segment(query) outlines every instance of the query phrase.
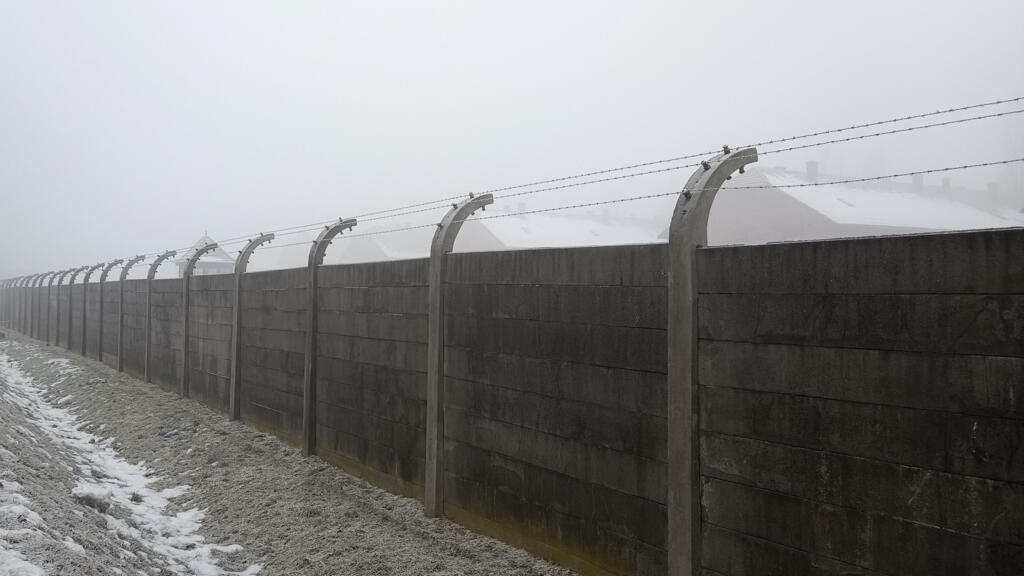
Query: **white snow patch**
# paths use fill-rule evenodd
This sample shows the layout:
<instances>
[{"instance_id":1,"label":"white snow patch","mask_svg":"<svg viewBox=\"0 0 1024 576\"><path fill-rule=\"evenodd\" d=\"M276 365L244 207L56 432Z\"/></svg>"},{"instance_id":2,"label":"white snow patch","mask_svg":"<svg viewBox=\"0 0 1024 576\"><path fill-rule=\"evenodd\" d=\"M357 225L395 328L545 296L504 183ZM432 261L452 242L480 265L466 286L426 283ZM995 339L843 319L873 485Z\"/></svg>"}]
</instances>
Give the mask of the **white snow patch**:
<instances>
[{"instance_id":1,"label":"white snow patch","mask_svg":"<svg viewBox=\"0 0 1024 576\"><path fill-rule=\"evenodd\" d=\"M71 537L64 537L63 543L67 548L73 551L82 555L85 555L85 551L83 547L72 539Z\"/></svg>"},{"instance_id":2,"label":"white snow patch","mask_svg":"<svg viewBox=\"0 0 1024 576\"><path fill-rule=\"evenodd\" d=\"M64 376L81 371L78 367L71 365L68 359L61 358L46 360L46 364L57 369L59 375Z\"/></svg>"},{"instance_id":3,"label":"white snow patch","mask_svg":"<svg viewBox=\"0 0 1024 576\"><path fill-rule=\"evenodd\" d=\"M0 546L0 576L45 576L45 572L39 567L25 561L21 554L13 550L8 550Z\"/></svg>"},{"instance_id":4,"label":"white snow patch","mask_svg":"<svg viewBox=\"0 0 1024 576\"><path fill-rule=\"evenodd\" d=\"M15 520L11 523L25 524L29 527L12 530L0 529L0 576L41 576L46 573L40 568L26 561L18 551L10 549L10 544L32 536L41 532L35 526L42 524L40 517L28 508L29 500L19 493L22 488L21 484L8 478L4 475L0 489L0 519Z\"/></svg>"},{"instance_id":5,"label":"white snow patch","mask_svg":"<svg viewBox=\"0 0 1024 576\"><path fill-rule=\"evenodd\" d=\"M195 508L171 515L165 511L170 499L182 495L189 487L181 486L159 490L149 487L156 480L143 465L128 463L111 447L111 443L82 430L75 416L68 411L48 403L30 377L22 372L7 355L0 353L0 377L7 385L2 389L4 398L16 406L56 443L68 449L79 467L79 477L73 495L97 509L105 518L108 529L123 538L130 537L147 549L172 573L205 576L228 574L219 567L213 552L230 553L242 550L238 545L224 546L207 544L198 532L205 513ZM0 507L0 513L16 513L29 517L30 521L41 522L38 516L22 504L12 502ZM250 576L258 573L263 566L253 565L239 574ZM62 369L67 368L67 360L57 359L46 362ZM0 563L4 566L15 564L11 561ZM34 576L34 572L24 572L26 576ZM0 576L9 576L1 571Z\"/></svg>"}]
</instances>

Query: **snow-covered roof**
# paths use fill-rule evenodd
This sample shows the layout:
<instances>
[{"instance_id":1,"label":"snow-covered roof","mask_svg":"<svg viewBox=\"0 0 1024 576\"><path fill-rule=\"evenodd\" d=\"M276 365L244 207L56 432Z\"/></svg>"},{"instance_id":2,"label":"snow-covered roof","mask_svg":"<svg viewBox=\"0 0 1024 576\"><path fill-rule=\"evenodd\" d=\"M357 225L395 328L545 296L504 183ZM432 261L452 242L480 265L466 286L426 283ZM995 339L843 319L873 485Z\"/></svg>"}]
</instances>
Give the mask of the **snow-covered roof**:
<instances>
[{"instance_id":1,"label":"snow-covered roof","mask_svg":"<svg viewBox=\"0 0 1024 576\"><path fill-rule=\"evenodd\" d=\"M216 242L205 233L187 250L179 253L179 256L173 261L178 264L185 264L190 256L197 250L208 244ZM229 263L233 264L236 260L219 246L201 258L201 262L209 263L214 262Z\"/></svg>"},{"instance_id":2,"label":"snow-covered roof","mask_svg":"<svg viewBox=\"0 0 1024 576\"><path fill-rule=\"evenodd\" d=\"M483 227L507 248L538 248L604 245L642 244L658 242L659 225L648 220L618 217L607 214L584 214L569 212L548 212L469 221L464 226L474 225ZM487 216L493 215L488 211Z\"/></svg>"},{"instance_id":3,"label":"snow-covered roof","mask_svg":"<svg viewBox=\"0 0 1024 576\"><path fill-rule=\"evenodd\" d=\"M1015 222L957 201L932 197L912 192L887 190L876 185L834 185L807 187L793 187L808 182L788 172L777 170L765 170L761 173L768 184L839 224L902 227L938 230L974 229L1013 226Z\"/></svg>"}]
</instances>

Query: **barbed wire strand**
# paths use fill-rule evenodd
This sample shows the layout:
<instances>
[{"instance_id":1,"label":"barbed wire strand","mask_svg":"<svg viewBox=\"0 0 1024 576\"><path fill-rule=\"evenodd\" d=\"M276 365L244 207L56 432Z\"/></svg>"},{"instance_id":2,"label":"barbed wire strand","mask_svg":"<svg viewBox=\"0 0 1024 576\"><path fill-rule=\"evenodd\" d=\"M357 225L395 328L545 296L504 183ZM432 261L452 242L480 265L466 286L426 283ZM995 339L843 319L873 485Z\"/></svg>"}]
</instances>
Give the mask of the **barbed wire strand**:
<instances>
[{"instance_id":1,"label":"barbed wire strand","mask_svg":"<svg viewBox=\"0 0 1024 576\"><path fill-rule=\"evenodd\" d=\"M899 117L758 142L740 147L761 146L876 126L999 105L1024 101L1024 96ZM761 151L760 155L779 153L925 129L1018 114L1024 110L1009 111L904 128L771 150ZM496 193L608 173L677 161L713 154L715 150L589 172L523 184L490 189L477 194ZM363 221L372 221L433 210L441 208L440 204L463 198L466 195L454 195L448 197L362 214L354 217L382 216ZM507 198L660 173L698 166L700 162L577 183L497 196L496 198ZM336 221L332 219L313 223L272 230L275 234L296 233L313 230ZM245 240L254 234L228 238L219 244L228 245ZM146 259L161 255L163 250L144 254ZM178 252L190 250L193 246L178 248ZM381 215L402 212L386 217Z\"/></svg>"},{"instance_id":2,"label":"barbed wire strand","mask_svg":"<svg viewBox=\"0 0 1024 576\"><path fill-rule=\"evenodd\" d=\"M864 123L746 144L737 148L755 147L774 144L888 124L913 120L976 109L1024 101L1024 96L993 101ZM703 152L616 167L527 183L484 190L470 194L492 194L627 170L679 161L716 154L719 150L709 150ZM438 204L443 204L466 197L465 193L422 202L351 216L364 221L373 221L420 212L412 209L427 207L423 211L439 209ZM972 121L1023 112L1019 110L1006 113L987 115L891 131L880 132L872 134L762 152L762 154L778 153L867 138ZM318 228L336 221L333 219L273 230L274 233ZM223 243L246 239L254 234L225 239ZM588 183L600 183L617 179L596 179ZM670 168L674 170L699 165L699 163ZM365 218L394 213L401 213L369 220ZM557 186L547 188L541 191L558 190L566 187ZM654 174L660 171L645 171L636 175ZM513 194L500 197L513 197L521 194Z\"/></svg>"}]
</instances>

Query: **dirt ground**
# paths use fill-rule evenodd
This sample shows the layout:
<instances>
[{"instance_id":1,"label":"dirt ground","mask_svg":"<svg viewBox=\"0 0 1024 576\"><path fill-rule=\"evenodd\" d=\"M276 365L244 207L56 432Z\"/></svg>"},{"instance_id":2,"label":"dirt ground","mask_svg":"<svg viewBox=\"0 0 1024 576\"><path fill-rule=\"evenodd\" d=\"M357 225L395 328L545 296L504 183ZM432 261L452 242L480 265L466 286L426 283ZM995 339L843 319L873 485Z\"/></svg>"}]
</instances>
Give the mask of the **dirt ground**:
<instances>
[{"instance_id":1,"label":"dirt ground","mask_svg":"<svg viewBox=\"0 0 1024 576\"><path fill-rule=\"evenodd\" d=\"M447 521L424 518L420 502L387 493L278 441L193 401L119 373L102 364L31 341L7 337L0 350L0 576L123 574L400 575L567 575L572 573Z\"/></svg>"}]
</instances>

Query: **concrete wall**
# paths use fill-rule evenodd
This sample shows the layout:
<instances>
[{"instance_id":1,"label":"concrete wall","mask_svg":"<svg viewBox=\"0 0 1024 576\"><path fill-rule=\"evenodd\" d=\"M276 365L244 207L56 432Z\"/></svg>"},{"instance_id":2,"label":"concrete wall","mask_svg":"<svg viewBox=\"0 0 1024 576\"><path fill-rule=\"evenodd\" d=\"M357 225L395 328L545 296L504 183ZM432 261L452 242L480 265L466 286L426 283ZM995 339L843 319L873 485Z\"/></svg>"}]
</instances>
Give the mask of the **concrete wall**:
<instances>
[{"instance_id":1,"label":"concrete wall","mask_svg":"<svg viewBox=\"0 0 1024 576\"><path fill-rule=\"evenodd\" d=\"M699 307L698 421L701 576L860 574L1023 574L1024 565L1024 309L1024 229L705 249L698 251ZM446 513L456 521L590 574L666 573L666 385L667 245L450 254L445 289L444 429ZM391 491L423 496L427 343L427 260L322 267L319 274L316 404L318 455ZM242 279L240 409L242 421L300 445L308 312L306 268L246 274ZM191 396L226 412L231 358L232 276L194 277L191 294ZM152 378L164 387L179 390L182 344L181 280L153 281ZM143 376L146 281L125 282L125 370ZM60 290L62 346L67 340L68 296L74 292L72 343L80 351L82 285ZM116 357L117 283L111 283L107 300L105 355Z\"/></svg>"},{"instance_id":2,"label":"concrete wall","mask_svg":"<svg viewBox=\"0 0 1024 576\"><path fill-rule=\"evenodd\" d=\"M82 308L84 304L84 285L79 283L70 286L71 307L70 308L71 318L70 327L71 325L70 344L72 351L81 352L82 340ZM64 324L65 331L67 327L67 323Z\"/></svg>"},{"instance_id":3,"label":"concrete wall","mask_svg":"<svg viewBox=\"0 0 1024 576\"><path fill-rule=\"evenodd\" d=\"M665 569L665 539L666 421L665 417L666 307L665 245L451 255L447 275L445 371L446 493L448 514L459 521L583 569L597 567L618 572L663 573Z\"/></svg>"},{"instance_id":4,"label":"concrete wall","mask_svg":"<svg viewBox=\"0 0 1024 576\"><path fill-rule=\"evenodd\" d=\"M317 451L322 457L393 491L422 498L424 481L426 390L427 304L427 259L405 261L324 267L319 271L317 415Z\"/></svg>"},{"instance_id":5,"label":"concrete wall","mask_svg":"<svg viewBox=\"0 0 1024 576\"><path fill-rule=\"evenodd\" d=\"M139 378L143 378L145 374L145 333L146 311L146 280L126 280L124 288L124 302L123 341L124 355L123 368L125 372Z\"/></svg>"},{"instance_id":6,"label":"concrete wall","mask_svg":"<svg viewBox=\"0 0 1024 576\"><path fill-rule=\"evenodd\" d=\"M102 337L103 363L116 368L117 364L117 334L119 318L118 310L119 288L119 281L106 281L102 286L103 312L102 321Z\"/></svg>"},{"instance_id":7,"label":"concrete wall","mask_svg":"<svg viewBox=\"0 0 1024 576\"><path fill-rule=\"evenodd\" d=\"M206 275L193 277L190 281L190 368L189 395L218 411L227 412L229 407L231 359L231 341L234 275Z\"/></svg>"},{"instance_id":8,"label":"concrete wall","mask_svg":"<svg viewBox=\"0 0 1024 576\"><path fill-rule=\"evenodd\" d=\"M182 330L183 326L182 305L182 280L177 278L152 280L151 322L150 331L151 344L150 377L152 381L169 390L180 391L182 363Z\"/></svg>"},{"instance_id":9,"label":"concrete wall","mask_svg":"<svg viewBox=\"0 0 1024 576\"><path fill-rule=\"evenodd\" d=\"M68 323L67 319L69 311L68 307L69 305L71 289L67 284L60 286L59 292L57 296L60 300L60 306L59 317L55 314L55 328L59 337L59 346L67 348L69 334L67 329Z\"/></svg>"},{"instance_id":10,"label":"concrete wall","mask_svg":"<svg viewBox=\"0 0 1024 576\"><path fill-rule=\"evenodd\" d=\"M87 356L94 359L98 359L100 346L99 338L100 334L100 285L97 281L87 285L85 301L86 305L86 348Z\"/></svg>"},{"instance_id":11,"label":"concrete wall","mask_svg":"<svg viewBox=\"0 0 1024 576\"><path fill-rule=\"evenodd\" d=\"M305 268L245 274L242 279L241 292L242 306L241 343L242 347L241 360L240 415L243 421L257 428L274 434L288 442L297 445L301 442L304 358L307 323L305 313L307 306L307 272Z\"/></svg>"},{"instance_id":12,"label":"concrete wall","mask_svg":"<svg viewBox=\"0 0 1024 576\"><path fill-rule=\"evenodd\" d=\"M702 562L709 574L1024 574L1024 360L1024 231L1017 230L712 249L700 251L700 453L703 530Z\"/></svg>"}]
</instances>

